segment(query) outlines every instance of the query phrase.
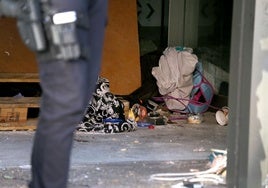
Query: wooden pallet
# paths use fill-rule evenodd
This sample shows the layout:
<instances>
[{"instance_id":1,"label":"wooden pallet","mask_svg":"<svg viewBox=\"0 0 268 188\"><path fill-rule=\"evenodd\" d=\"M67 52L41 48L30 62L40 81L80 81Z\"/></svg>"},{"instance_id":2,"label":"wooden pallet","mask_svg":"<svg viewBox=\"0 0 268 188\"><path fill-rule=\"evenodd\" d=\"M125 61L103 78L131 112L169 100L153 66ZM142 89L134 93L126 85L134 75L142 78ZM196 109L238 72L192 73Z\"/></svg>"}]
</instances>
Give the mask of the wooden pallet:
<instances>
[{"instance_id":1,"label":"wooden pallet","mask_svg":"<svg viewBox=\"0 0 268 188\"><path fill-rule=\"evenodd\" d=\"M31 108L39 108L40 98L38 97L22 97L18 98L10 97L1 97L0 100L0 131L13 130L34 130L36 126L36 120L34 121L27 119L28 113L28 109Z\"/></svg>"},{"instance_id":2,"label":"wooden pallet","mask_svg":"<svg viewBox=\"0 0 268 188\"><path fill-rule=\"evenodd\" d=\"M32 131L36 130L37 123L38 119L37 118L35 119L28 119L27 121L23 122L12 122L0 123L0 131Z\"/></svg>"},{"instance_id":3,"label":"wooden pallet","mask_svg":"<svg viewBox=\"0 0 268 188\"><path fill-rule=\"evenodd\" d=\"M37 73L0 73L0 82L10 82L27 83L39 83L39 77Z\"/></svg>"}]
</instances>

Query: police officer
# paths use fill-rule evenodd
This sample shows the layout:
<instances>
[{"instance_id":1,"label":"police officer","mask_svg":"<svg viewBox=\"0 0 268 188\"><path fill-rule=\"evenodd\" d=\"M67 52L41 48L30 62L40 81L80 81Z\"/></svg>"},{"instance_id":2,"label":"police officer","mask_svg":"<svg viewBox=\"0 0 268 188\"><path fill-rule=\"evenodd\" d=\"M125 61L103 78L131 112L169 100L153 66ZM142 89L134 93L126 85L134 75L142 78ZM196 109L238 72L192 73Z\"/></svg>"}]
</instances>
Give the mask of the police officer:
<instances>
[{"instance_id":1,"label":"police officer","mask_svg":"<svg viewBox=\"0 0 268 188\"><path fill-rule=\"evenodd\" d=\"M49 48L42 52L37 53L37 59L39 63L40 82L42 89L42 96L40 110L39 121L34 140L31 162L32 166L32 179L30 183L30 188L63 188L67 186L70 157L73 139L73 135L77 125L81 119L95 86L98 74L99 74L105 26L107 19L107 0L50 0L46 6L48 14L54 14L53 21L59 23L63 22L63 28L51 28L47 25L46 31L55 29L67 34L73 28L68 28L65 20L68 15L63 13L70 13L71 21L75 20L77 43L62 49L50 40L56 40L52 33L48 38L48 44ZM73 58L67 55L73 54ZM65 44L63 40L60 44ZM61 22L61 16L64 18ZM61 37L59 33L58 37Z\"/></svg>"},{"instance_id":2,"label":"police officer","mask_svg":"<svg viewBox=\"0 0 268 188\"><path fill-rule=\"evenodd\" d=\"M96 81L99 74L105 26L107 19L107 0L49 0L47 4L44 3L43 11L47 11L45 17L51 15L54 23L46 23L44 25L47 34L48 46L46 50L37 53L37 58L39 65L40 82L42 90L42 95L40 109L39 121L35 135L31 161L32 167L32 177L29 188L63 188L67 186L70 158L74 132L82 117L95 86ZM77 41L71 39L71 45L64 47L66 38L59 42L60 38L67 35L73 28L76 32L75 36ZM75 28L67 26L70 20L70 23L75 22ZM55 25L50 27L49 24ZM59 33L53 34L58 31Z\"/></svg>"},{"instance_id":3,"label":"police officer","mask_svg":"<svg viewBox=\"0 0 268 188\"><path fill-rule=\"evenodd\" d=\"M67 186L70 158L74 132L82 117L95 86L99 72L101 59L105 26L107 18L107 0L0 0L0 15L16 17L18 21L18 26L22 39L29 48L35 52L38 61L39 69L40 82L42 89L39 120L34 140L31 162L32 166L32 178L29 184L29 188L63 188Z\"/></svg>"}]
</instances>

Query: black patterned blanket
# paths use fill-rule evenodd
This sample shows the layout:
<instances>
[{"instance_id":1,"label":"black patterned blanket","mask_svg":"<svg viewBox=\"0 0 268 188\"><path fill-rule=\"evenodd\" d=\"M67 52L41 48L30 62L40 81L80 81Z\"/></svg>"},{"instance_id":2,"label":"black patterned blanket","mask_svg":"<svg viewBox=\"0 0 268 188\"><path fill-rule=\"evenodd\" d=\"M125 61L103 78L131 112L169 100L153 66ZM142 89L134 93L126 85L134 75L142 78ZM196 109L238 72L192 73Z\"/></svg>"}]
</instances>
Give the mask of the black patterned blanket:
<instances>
[{"instance_id":1,"label":"black patterned blanket","mask_svg":"<svg viewBox=\"0 0 268 188\"><path fill-rule=\"evenodd\" d=\"M78 131L88 132L109 133L114 133L134 131L137 127L137 123L133 120L125 118L124 111L124 105L115 95L110 92L109 81L107 78L99 77L96 85L96 89L91 100L88 105L86 112L83 119L79 124L77 128Z\"/></svg>"}]
</instances>

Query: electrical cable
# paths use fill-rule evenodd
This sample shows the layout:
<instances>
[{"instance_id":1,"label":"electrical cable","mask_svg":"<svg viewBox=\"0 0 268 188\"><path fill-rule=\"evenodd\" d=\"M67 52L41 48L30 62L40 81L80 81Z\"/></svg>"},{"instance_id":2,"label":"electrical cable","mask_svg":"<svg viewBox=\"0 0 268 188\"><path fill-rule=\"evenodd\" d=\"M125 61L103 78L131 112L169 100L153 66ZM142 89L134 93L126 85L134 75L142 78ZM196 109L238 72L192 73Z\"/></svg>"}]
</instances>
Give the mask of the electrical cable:
<instances>
[{"instance_id":1,"label":"electrical cable","mask_svg":"<svg viewBox=\"0 0 268 188\"><path fill-rule=\"evenodd\" d=\"M225 184L225 178L219 175L221 173L226 169L227 163L227 156L225 155L215 155L214 153L214 160L213 160L211 165L212 167L207 170L196 172L176 173L159 173L151 175L150 178L151 180L170 181L178 181L197 182L210 182L216 184Z\"/></svg>"}]
</instances>

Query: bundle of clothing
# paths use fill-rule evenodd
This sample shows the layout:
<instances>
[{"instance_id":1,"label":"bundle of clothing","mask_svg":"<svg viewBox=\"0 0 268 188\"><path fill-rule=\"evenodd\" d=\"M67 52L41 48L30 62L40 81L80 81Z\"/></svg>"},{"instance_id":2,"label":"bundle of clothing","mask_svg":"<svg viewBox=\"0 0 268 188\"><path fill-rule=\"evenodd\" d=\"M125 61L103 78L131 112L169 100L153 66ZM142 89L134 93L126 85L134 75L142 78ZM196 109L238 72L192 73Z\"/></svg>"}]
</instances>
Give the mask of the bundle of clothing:
<instances>
[{"instance_id":1,"label":"bundle of clothing","mask_svg":"<svg viewBox=\"0 0 268 188\"><path fill-rule=\"evenodd\" d=\"M187 113L191 113L195 114L202 113L206 111L210 105L212 98L214 94L214 90L212 86L206 78L204 77L202 63L198 61L198 59L196 55L192 53L192 49L183 47L169 47L164 50L163 54L160 58L159 62L159 66L152 68L152 74L156 79L159 92L162 96L161 99L163 99L166 104L167 108L173 111L177 111Z\"/></svg>"},{"instance_id":2,"label":"bundle of clothing","mask_svg":"<svg viewBox=\"0 0 268 188\"><path fill-rule=\"evenodd\" d=\"M114 94L110 92L109 80L100 76L97 81L96 88L91 100L90 100L83 119L79 124L77 128L78 131L88 132L109 133L113 133L128 132L136 130L137 124L134 119L129 119L125 118L124 111L124 106L123 102L118 99Z\"/></svg>"}]
</instances>

